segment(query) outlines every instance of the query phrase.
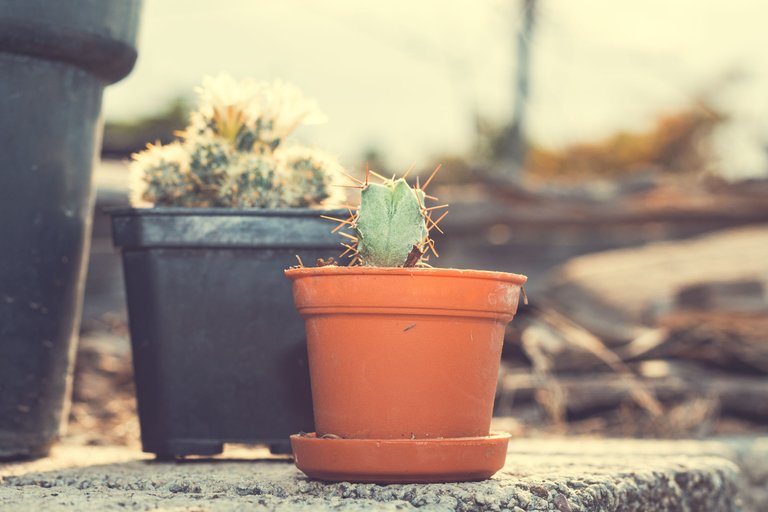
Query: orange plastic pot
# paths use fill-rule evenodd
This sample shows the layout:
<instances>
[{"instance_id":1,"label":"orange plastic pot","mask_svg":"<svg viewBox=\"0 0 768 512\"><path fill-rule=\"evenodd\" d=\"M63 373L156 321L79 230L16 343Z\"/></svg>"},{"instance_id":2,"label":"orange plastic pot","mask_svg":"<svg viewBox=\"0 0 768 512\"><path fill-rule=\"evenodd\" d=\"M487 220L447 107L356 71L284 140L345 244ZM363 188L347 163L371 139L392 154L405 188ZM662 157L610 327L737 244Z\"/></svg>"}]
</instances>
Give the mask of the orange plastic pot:
<instances>
[{"instance_id":1,"label":"orange plastic pot","mask_svg":"<svg viewBox=\"0 0 768 512\"><path fill-rule=\"evenodd\" d=\"M337 267L287 269L286 276L292 280L295 305L305 321L315 422L318 438L328 434L347 439L426 439L488 436L505 327L516 313L521 287L528 278L515 274L457 269Z\"/></svg>"}]
</instances>

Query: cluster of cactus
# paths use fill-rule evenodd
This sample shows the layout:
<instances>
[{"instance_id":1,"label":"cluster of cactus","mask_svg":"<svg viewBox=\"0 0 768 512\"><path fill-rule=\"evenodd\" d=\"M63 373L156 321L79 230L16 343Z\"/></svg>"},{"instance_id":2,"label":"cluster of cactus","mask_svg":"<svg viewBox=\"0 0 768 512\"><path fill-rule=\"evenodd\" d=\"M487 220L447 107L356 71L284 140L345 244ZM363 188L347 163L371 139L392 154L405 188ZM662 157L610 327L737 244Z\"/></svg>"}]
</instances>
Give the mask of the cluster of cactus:
<instances>
[{"instance_id":1,"label":"cluster of cactus","mask_svg":"<svg viewBox=\"0 0 768 512\"><path fill-rule=\"evenodd\" d=\"M437 200L437 198L426 194L426 188L441 166L438 166L422 187L419 183L411 187L406 180L408 172L401 178L385 178L367 169L364 181L356 180L356 187L361 189L360 207L346 219L330 218L340 223L334 231L338 231L350 240L342 256L349 255L352 259L351 264L378 267L401 267L428 266L429 253L439 256L429 235L432 229L442 232L438 224L447 214L446 210L435 220L431 219L433 212L446 208L446 204L426 207L426 199ZM379 183L370 182L371 175L378 179Z\"/></svg>"},{"instance_id":2,"label":"cluster of cactus","mask_svg":"<svg viewBox=\"0 0 768 512\"><path fill-rule=\"evenodd\" d=\"M314 102L305 98L295 86L278 81L271 83L246 80L238 82L228 75L214 77L207 77L198 90L199 108L191 114L189 126L180 134L180 139L166 145L148 145L147 149L132 156L132 202L137 205L197 207L267 207L271 208L328 206L339 202L341 190L330 183L343 169L335 158L321 151L295 143L285 143L285 138L300 125L321 122L323 117Z\"/></svg>"}]
</instances>

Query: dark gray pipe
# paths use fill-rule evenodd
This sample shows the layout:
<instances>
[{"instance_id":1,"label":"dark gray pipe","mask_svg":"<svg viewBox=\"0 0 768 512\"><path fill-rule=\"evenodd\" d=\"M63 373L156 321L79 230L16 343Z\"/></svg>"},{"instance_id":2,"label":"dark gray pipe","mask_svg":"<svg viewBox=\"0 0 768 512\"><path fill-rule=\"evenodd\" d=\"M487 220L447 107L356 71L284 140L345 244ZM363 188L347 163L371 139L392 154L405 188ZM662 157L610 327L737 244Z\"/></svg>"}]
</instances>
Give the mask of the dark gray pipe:
<instances>
[{"instance_id":1,"label":"dark gray pipe","mask_svg":"<svg viewBox=\"0 0 768 512\"><path fill-rule=\"evenodd\" d=\"M103 88L128 74L136 61L135 43L141 0L0 0L0 458L35 457L47 454L67 410L82 297L93 203L92 169L101 144L102 121L100 116Z\"/></svg>"}]
</instances>

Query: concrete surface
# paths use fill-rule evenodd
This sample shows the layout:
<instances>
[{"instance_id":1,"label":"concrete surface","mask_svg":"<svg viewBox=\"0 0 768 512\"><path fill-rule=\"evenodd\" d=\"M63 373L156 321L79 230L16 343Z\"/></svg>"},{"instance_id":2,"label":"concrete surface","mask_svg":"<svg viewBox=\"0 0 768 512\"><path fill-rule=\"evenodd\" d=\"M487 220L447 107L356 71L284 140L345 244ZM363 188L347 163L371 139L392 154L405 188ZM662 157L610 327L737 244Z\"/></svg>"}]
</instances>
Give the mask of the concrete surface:
<instances>
[{"instance_id":1,"label":"concrete surface","mask_svg":"<svg viewBox=\"0 0 768 512\"><path fill-rule=\"evenodd\" d=\"M584 511L710 511L760 510L760 501L750 494L768 482L768 438L713 441L653 441L563 438L512 441L506 467L491 480L477 483L413 485L331 484L309 481L286 459L270 458L265 450L243 449L227 452L228 460L199 460L176 463L157 463L131 449L59 446L51 458L38 461L0 465L0 507L1 511L142 510L191 511L267 510L382 510L465 511L486 510L575 512Z\"/></svg>"}]
</instances>

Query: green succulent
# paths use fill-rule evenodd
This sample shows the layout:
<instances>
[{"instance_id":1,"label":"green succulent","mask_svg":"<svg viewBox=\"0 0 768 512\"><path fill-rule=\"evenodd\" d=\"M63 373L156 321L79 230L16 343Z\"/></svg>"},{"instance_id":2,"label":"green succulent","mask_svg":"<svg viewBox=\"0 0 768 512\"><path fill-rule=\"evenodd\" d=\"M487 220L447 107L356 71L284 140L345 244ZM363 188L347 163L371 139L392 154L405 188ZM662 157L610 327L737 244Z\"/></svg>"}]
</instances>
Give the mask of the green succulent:
<instances>
[{"instance_id":1,"label":"green succulent","mask_svg":"<svg viewBox=\"0 0 768 512\"><path fill-rule=\"evenodd\" d=\"M388 267L396 267L403 266L414 248L420 249L425 245L428 237L423 191L409 186L403 178L387 181L381 184L371 183L362 190L360 204L354 229L358 239L357 250L364 264L369 266Z\"/></svg>"},{"instance_id":2,"label":"green succulent","mask_svg":"<svg viewBox=\"0 0 768 512\"><path fill-rule=\"evenodd\" d=\"M447 210L435 221L430 217L433 210L448 207L445 204L427 208L424 201L428 198L437 199L426 195L424 189L440 168L439 165L432 174L423 188L419 185L412 187L406 182L405 177L386 179L371 171L366 171L366 178L364 182L351 177L358 184L361 191L361 200L356 212L346 219L325 217L340 223L334 231L341 230L341 234L352 240L351 244L344 244L348 249L341 254L354 258L352 264L376 267L396 267L427 266L428 250L437 256L434 244L429 235L431 229L441 230L437 225L447 213ZM381 183L369 183L369 173L380 179Z\"/></svg>"}]
</instances>

